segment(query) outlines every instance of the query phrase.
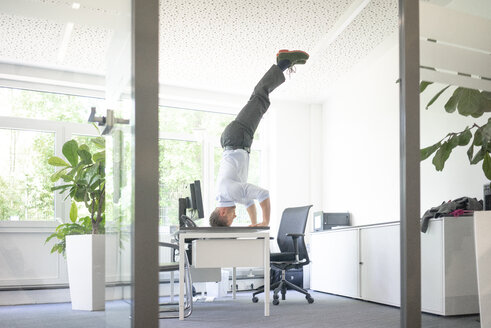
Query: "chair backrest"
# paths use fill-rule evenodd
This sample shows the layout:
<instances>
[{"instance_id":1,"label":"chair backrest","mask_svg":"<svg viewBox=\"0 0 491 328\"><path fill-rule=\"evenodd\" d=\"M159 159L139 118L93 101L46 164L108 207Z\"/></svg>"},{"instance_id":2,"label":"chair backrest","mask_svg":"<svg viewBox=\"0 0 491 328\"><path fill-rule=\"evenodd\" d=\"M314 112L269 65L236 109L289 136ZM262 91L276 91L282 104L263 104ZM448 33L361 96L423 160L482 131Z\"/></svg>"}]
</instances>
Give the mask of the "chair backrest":
<instances>
[{"instance_id":1,"label":"chair backrest","mask_svg":"<svg viewBox=\"0 0 491 328\"><path fill-rule=\"evenodd\" d=\"M309 211L312 205L307 205L309 206L286 208L283 212L277 238L277 242L281 252L295 252L293 239L285 234L294 233L298 233L303 234L305 231ZM299 255L299 259L302 260L306 259L309 263L309 259L304 239L305 238L301 237L298 239Z\"/></svg>"}]
</instances>

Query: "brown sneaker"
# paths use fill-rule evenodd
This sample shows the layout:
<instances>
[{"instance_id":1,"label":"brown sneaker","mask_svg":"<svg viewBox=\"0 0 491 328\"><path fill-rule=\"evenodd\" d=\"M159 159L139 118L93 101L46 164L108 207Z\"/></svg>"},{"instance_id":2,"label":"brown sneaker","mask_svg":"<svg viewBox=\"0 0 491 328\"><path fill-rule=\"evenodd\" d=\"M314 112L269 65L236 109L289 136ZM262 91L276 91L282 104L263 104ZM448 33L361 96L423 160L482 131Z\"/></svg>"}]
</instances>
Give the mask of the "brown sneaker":
<instances>
[{"instance_id":1,"label":"brown sneaker","mask_svg":"<svg viewBox=\"0 0 491 328\"><path fill-rule=\"evenodd\" d=\"M283 49L278 51L277 56L277 63L278 63L282 60L289 60L291 64L290 63L290 67L291 67L297 64L305 64L309 57L309 54L303 51L299 50L291 50Z\"/></svg>"}]
</instances>

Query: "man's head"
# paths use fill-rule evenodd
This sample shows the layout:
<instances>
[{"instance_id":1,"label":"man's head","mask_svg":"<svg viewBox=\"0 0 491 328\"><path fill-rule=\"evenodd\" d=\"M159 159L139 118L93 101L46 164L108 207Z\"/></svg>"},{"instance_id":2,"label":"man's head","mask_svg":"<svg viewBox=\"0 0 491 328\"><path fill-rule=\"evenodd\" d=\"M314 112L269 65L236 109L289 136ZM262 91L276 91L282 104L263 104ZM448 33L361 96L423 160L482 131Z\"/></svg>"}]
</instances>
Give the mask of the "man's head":
<instances>
[{"instance_id":1,"label":"man's head","mask_svg":"<svg viewBox=\"0 0 491 328\"><path fill-rule=\"evenodd\" d=\"M232 223L236 216L235 211L236 207L234 206L232 207L218 207L211 213L209 221L210 225L210 226L214 227L223 226L229 227Z\"/></svg>"}]
</instances>

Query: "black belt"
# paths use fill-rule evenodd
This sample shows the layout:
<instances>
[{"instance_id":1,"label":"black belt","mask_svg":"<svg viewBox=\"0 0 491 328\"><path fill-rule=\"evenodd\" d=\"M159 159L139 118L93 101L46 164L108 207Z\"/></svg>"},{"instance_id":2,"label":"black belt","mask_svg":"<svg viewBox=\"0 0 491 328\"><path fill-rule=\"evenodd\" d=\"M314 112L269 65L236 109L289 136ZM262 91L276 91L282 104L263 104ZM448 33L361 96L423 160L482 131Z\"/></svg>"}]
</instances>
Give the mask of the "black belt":
<instances>
[{"instance_id":1,"label":"black belt","mask_svg":"<svg viewBox=\"0 0 491 328\"><path fill-rule=\"evenodd\" d=\"M240 146L227 146L223 147L223 150L231 150L242 149L248 152L249 154L250 152L250 147Z\"/></svg>"}]
</instances>

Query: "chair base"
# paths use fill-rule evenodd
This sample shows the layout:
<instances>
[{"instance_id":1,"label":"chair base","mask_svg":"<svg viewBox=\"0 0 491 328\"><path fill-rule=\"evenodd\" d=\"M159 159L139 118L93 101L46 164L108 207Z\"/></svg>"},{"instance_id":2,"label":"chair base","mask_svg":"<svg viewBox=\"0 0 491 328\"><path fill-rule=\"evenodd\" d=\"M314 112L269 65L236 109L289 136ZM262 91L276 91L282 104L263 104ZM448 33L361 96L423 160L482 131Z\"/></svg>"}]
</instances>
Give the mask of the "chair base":
<instances>
[{"instance_id":1,"label":"chair base","mask_svg":"<svg viewBox=\"0 0 491 328\"><path fill-rule=\"evenodd\" d=\"M306 295L306 299L310 305L315 301L308 292L304 289L299 287L288 281L283 277L285 277L284 270L282 273L282 278L280 281L276 282L270 286L270 289L274 290L273 301L273 305L279 305L279 298L278 294L281 290L282 301L286 299L287 286L294 290L303 294ZM264 286L260 286L262 287L257 288L253 295L252 301L255 303L259 301L256 295L264 292Z\"/></svg>"}]
</instances>

